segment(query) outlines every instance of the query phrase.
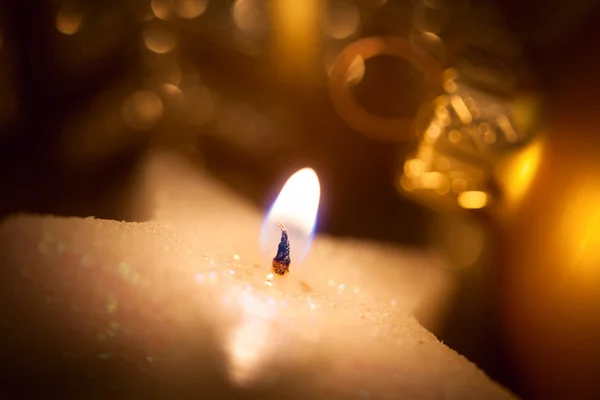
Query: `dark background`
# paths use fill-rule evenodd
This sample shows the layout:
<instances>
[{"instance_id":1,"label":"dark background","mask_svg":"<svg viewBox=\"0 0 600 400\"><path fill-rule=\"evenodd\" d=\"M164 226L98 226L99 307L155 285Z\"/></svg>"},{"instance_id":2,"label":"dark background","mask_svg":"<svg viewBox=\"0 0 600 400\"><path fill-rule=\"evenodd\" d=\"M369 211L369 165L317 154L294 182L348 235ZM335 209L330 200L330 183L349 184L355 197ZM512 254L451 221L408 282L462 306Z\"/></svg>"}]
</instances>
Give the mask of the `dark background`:
<instances>
[{"instance_id":1,"label":"dark background","mask_svg":"<svg viewBox=\"0 0 600 400\"><path fill-rule=\"evenodd\" d=\"M4 0L0 6L0 215L21 211L142 221L149 215L135 204L133 186L138 164L150 147L169 147L190 158L258 206L266 209L289 174L308 164L318 171L323 190L318 231L341 236L354 236L425 248L432 245L431 224L440 218L439 214L399 194L395 184L404 157L415 147L416 141L392 143L373 140L350 129L332 106L327 89L328 78L324 59L358 38L379 35L407 36L413 31L412 13L419 1L398 0L349 2L357 6L362 20L355 34L343 40L319 39L318 61L312 60L305 75L299 76L274 73L273 44L268 33L250 44L239 41L229 16L232 2L211 0L203 16L193 21L177 19L157 22L160 29L168 29L178 39L175 57L184 76L188 70L199 75L204 89L210 93L212 115L199 122L188 115L165 108L162 120L141 132L120 121L105 129L98 129L120 112L123 99L165 72L139 40L151 11L148 1L116 0L71 2ZM515 1L481 1L494 7L523 49L523 62L531 69L535 88L549 101L560 92L563 72L573 60L567 55L593 35L593 21L599 20L595 1ZM437 337L483 368L493 378L520 393L521 383L504 351L493 309L488 305L486 272L493 268L493 261L483 257L466 271L459 272L459 289L450 318L452 325L436 328ZM367 61L365 77L353 90L363 106L378 115L413 117L424 98L422 80L406 62L386 56ZM453 11L447 32L448 43L461 43L461 23L479 16L460 1L428 1ZM72 36L56 31L57 12L66 8L85 15L81 29ZM451 65L455 55L449 44L442 59L443 66ZM451 234L436 232L438 237Z\"/></svg>"}]
</instances>

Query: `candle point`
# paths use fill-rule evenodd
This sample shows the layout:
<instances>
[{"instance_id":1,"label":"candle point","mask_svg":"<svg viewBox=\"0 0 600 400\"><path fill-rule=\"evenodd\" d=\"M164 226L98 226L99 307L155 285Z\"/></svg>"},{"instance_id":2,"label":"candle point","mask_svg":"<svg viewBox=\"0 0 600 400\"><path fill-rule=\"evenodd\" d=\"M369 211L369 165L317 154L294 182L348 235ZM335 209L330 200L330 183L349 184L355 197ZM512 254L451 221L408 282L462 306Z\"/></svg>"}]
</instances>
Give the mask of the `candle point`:
<instances>
[{"instance_id":1,"label":"candle point","mask_svg":"<svg viewBox=\"0 0 600 400\"><path fill-rule=\"evenodd\" d=\"M278 246L277 254L273 259L272 264L272 268L273 272L279 275L284 275L289 271L289 267L291 263L290 254L290 245L286 228L281 221L278 221L277 224L281 230L281 240Z\"/></svg>"}]
</instances>

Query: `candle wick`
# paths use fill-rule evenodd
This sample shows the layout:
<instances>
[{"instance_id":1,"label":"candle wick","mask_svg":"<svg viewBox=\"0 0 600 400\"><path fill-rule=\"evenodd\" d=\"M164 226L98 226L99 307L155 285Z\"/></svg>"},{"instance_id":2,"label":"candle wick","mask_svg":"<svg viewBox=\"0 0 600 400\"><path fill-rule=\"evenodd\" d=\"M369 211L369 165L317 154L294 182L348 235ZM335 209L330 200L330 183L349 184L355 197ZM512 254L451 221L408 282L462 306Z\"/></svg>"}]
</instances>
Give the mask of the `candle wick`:
<instances>
[{"instance_id":1,"label":"candle wick","mask_svg":"<svg viewBox=\"0 0 600 400\"><path fill-rule=\"evenodd\" d=\"M276 256L273 258L272 265L273 272L279 275L283 275L289 272L289 267L291 263L290 254L290 245L286 228L285 227L282 222L278 221L277 224L281 230L281 239L278 248Z\"/></svg>"},{"instance_id":2,"label":"candle wick","mask_svg":"<svg viewBox=\"0 0 600 400\"><path fill-rule=\"evenodd\" d=\"M277 221L277 224L279 228L280 228L282 232L287 232L287 231L284 224L280 221Z\"/></svg>"}]
</instances>

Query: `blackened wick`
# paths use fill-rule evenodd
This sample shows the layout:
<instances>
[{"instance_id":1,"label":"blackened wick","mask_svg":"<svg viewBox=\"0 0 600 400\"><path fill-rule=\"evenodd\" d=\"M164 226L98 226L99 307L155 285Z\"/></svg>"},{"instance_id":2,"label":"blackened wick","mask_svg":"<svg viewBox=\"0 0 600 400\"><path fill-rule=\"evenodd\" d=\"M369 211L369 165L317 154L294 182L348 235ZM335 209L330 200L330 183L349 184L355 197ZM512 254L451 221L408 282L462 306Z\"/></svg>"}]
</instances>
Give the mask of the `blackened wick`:
<instances>
[{"instance_id":1,"label":"blackened wick","mask_svg":"<svg viewBox=\"0 0 600 400\"><path fill-rule=\"evenodd\" d=\"M290 245L286 228L281 222L278 222L278 225L282 231L280 243L279 244L277 253L272 262L273 272L280 275L283 275L289 272L289 267L291 263L290 254Z\"/></svg>"}]
</instances>

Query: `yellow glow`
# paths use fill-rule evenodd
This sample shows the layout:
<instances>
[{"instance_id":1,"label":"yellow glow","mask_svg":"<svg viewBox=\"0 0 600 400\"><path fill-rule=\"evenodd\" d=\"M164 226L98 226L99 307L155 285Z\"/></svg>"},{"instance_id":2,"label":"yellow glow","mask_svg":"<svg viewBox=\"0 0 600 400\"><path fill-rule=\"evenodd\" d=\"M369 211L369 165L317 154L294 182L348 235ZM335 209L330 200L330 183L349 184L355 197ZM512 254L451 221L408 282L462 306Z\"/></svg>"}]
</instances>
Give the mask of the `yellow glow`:
<instances>
[{"instance_id":1,"label":"yellow glow","mask_svg":"<svg viewBox=\"0 0 600 400\"><path fill-rule=\"evenodd\" d=\"M291 249L292 262L302 262L310 247L316 223L320 196L320 187L319 180L314 170L310 168L304 168L293 174L285 184L264 220L261 235L261 249L264 256L269 259L273 257L281 236L277 223L281 222L287 227L290 243L294 243Z\"/></svg>"},{"instance_id":2,"label":"yellow glow","mask_svg":"<svg viewBox=\"0 0 600 400\"><path fill-rule=\"evenodd\" d=\"M543 143L542 139L536 139L516 154L509 157L500 164L496 173L498 178L499 183L503 189L505 198L508 205L512 206L518 203L527 191L538 169L542 155Z\"/></svg>"},{"instance_id":3,"label":"yellow glow","mask_svg":"<svg viewBox=\"0 0 600 400\"><path fill-rule=\"evenodd\" d=\"M448 186L449 187L446 176L439 172L428 172L420 176L420 183L423 188L430 189L437 189Z\"/></svg>"},{"instance_id":4,"label":"yellow glow","mask_svg":"<svg viewBox=\"0 0 600 400\"><path fill-rule=\"evenodd\" d=\"M590 274L596 275L600 274L600 186L598 177L593 178L588 175L587 179L580 179L575 183L562 202L561 208L564 212L555 232L557 244L562 251L560 253L566 269L588 282L595 282L588 279Z\"/></svg>"},{"instance_id":5,"label":"yellow glow","mask_svg":"<svg viewBox=\"0 0 600 400\"><path fill-rule=\"evenodd\" d=\"M171 51L175 48L177 43L175 37L171 34L167 32L160 30L150 29L145 31L144 31L142 35L144 43L148 49L158 54L163 54L167 53Z\"/></svg>"},{"instance_id":6,"label":"yellow glow","mask_svg":"<svg viewBox=\"0 0 600 400\"><path fill-rule=\"evenodd\" d=\"M56 19L56 29L60 32L66 35L72 35L78 32L83 24L84 18L83 14L76 11L64 9L58 11Z\"/></svg>"},{"instance_id":7,"label":"yellow glow","mask_svg":"<svg viewBox=\"0 0 600 400\"><path fill-rule=\"evenodd\" d=\"M272 5L274 14L273 21L275 30L278 61L282 63L284 70L291 72L306 72L312 60L316 59L317 52L318 26L319 13L321 4L320 0L274 0Z\"/></svg>"},{"instance_id":8,"label":"yellow glow","mask_svg":"<svg viewBox=\"0 0 600 400\"><path fill-rule=\"evenodd\" d=\"M488 203L488 196L486 192L480 191L466 191L459 194L457 198L457 202L462 208L469 209L479 209L485 207Z\"/></svg>"}]
</instances>

